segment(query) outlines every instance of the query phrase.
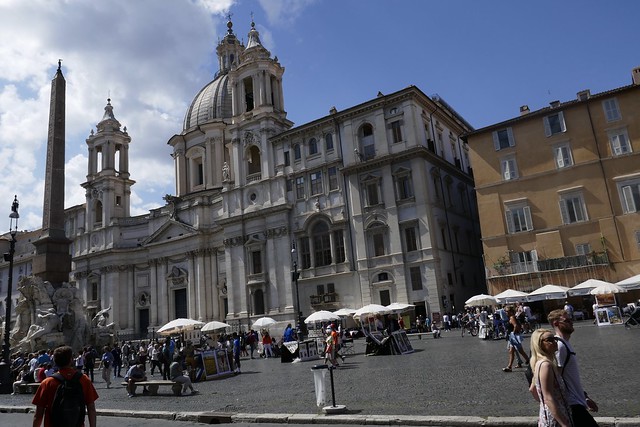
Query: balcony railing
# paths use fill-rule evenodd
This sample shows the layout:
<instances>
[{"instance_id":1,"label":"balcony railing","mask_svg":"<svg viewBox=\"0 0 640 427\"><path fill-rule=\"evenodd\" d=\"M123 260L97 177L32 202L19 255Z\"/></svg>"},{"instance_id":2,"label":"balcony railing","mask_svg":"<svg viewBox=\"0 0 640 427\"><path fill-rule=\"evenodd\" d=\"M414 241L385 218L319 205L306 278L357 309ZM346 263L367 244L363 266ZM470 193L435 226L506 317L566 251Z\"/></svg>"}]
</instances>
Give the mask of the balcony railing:
<instances>
[{"instance_id":1,"label":"balcony railing","mask_svg":"<svg viewBox=\"0 0 640 427\"><path fill-rule=\"evenodd\" d=\"M310 296L310 304L313 306L336 303L340 302L339 295L336 293L325 293L327 294L315 295Z\"/></svg>"},{"instance_id":2,"label":"balcony railing","mask_svg":"<svg viewBox=\"0 0 640 427\"><path fill-rule=\"evenodd\" d=\"M609 265L608 253L606 252L593 252L589 254L557 258L545 259L540 259L536 261L517 262L494 264L494 268L498 276L528 273L543 271L550 271L584 267L599 265Z\"/></svg>"},{"instance_id":3,"label":"balcony railing","mask_svg":"<svg viewBox=\"0 0 640 427\"><path fill-rule=\"evenodd\" d=\"M259 181L262 179L262 175L261 172L257 172L259 173L255 173L247 175L246 182L248 183L252 182Z\"/></svg>"}]
</instances>

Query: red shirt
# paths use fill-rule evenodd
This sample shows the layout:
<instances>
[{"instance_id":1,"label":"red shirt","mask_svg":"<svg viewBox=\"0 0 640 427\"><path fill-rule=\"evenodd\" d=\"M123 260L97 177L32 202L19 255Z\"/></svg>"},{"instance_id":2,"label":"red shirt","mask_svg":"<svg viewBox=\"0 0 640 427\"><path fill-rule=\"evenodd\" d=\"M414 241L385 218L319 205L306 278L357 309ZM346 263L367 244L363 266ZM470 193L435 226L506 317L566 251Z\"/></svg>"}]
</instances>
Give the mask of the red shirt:
<instances>
[{"instance_id":1,"label":"red shirt","mask_svg":"<svg viewBox=\"0 0 640 427\"><path fill-rule=\"evenodd\" d=\"M40 407L45 407L44 427L51 427L51 409L57 388L60 383L55 377L48 377L41 383L31 403ZM92 383L88 377L83 374L80 378L80 382L82 386L86 405L88 405L93 403L99 397ZM75 368L70 367L59 370L59 372L68 380L72 379L77 371Z\"/></svg>"}]
</instances>

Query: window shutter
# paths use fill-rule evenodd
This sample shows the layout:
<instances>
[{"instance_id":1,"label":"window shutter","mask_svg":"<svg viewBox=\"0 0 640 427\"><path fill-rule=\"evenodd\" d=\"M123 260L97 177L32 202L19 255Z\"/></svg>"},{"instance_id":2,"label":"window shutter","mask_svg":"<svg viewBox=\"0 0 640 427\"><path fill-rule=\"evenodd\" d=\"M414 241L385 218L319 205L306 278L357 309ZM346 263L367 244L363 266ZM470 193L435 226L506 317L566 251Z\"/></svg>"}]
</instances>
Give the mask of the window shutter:
<instances>
[{"instance_id":1,"label":"window shutter","mask_svg":"<svg viewBox=\"0 0 640 427\"><path fill-rule=\"evenodd\" d=\"M625 213L631 213L636 211L635 200L634 202L632 187L629 185L627 185L622 187L623 196L624 204L623 208Z\"/></svg>"},{"instance_id":2,"label":"window shutter","mask_svg":"<svg viewBox=\"0 0 640 427\"><path fill-rule=\"evenodd\" d=\"M545 135L548 137L551 136L551 130L550 125L548 119L548 117L544 117L543 119Z\"/></svg>"},{"instance_id":3,"label":"window shutter","mask_svg":"<svg viewBox=\"0 0 640 427\"><path fill-rule=\"evenodd\" d=\"M537 250L534 249L530 251L530 252L532 264L534 271L538 271L538 257Z\"/></svg>"},{"instance_id":4,"label":"window shutter","mask_svg":"<svg viewBox=\"0 0 640 427\"><path fill-rule=\"evenodd\" d=\"M509 160L505 160L502 162L503 166L503 177L505 180L509 180L511 179L510 162Z\"/></svg>"},{"instance_id":5,"label":"window shutter","mask_svg":"<svg viewBox=\"0 0 640 427\"><path fill-rule=\"evenodd\" d=\"M505 217L507 226L508 234L512 234L515 233L515 225L513 220L512 211L508 208L505 212Z\"/></svg>"},{"instance_id":6,"label":"window shutter","mask_svg":"<svg viewBox=\"0 0 640 427\"><path fill-rule=\"evenodd\" d=\"M500 149L500 144L498 135L497 131L494 131L492 134L495 151L499 151Z\"/></svg>"},{"instance_id":7,"label":"window shutter","mask_svg":"<svg viewBox=\"0 0 640 427\"><path fill-rule=\"evenodd\" d=\"M559 203L560 211L563 225L564 224L569 224L569 218L566 201L567 200L561 199Z\"/></svg>"},{"instance_id":8,"label":"window shutter","mask_svg":"<svg viewBox=\"0 0 640 427\"><path fill-rule=\"evenodd\" d=\"M511 179L514 179L518 177L516 167L515 160L511 159L508 162L510 173Z\"/></svg>"},{"instance_id":9,"label":"window shutter","mask_svg":"<svg viewBox=\"0 0 640 427\"><path fill-rule=\"evenodd\" d=\"M513 134L512 128L510 126L507 130L509 142L509 144L511 147L515 146L515 140Z\"/></svg>"},{"instance_id":10,"label":"window shutter","mask_svg":"<svg viewBox=\"0 0 640 427\"><path fill-rule=\"evenodd\" d=\"M525 206L524 208L523 206L523 211L525 219L526 230L533 230L532 218L531 217L530 208L529 206Z\"/></svg>"},{"instance_id":11,"label":"window shutter","mask_svg":"<svg viewBox=\"0 0 640 427\"><path fill-rule=\"evenodd\" d=\"M612 141L612 147L614 155L618 155L622 154L622 149L620 139L620 135L614 135L612 138L611 143Z\"/></svg>"},{"instance_id":12,"label":"window shutter","mask_svg":"<svg viewBox=\"0 0 640 427\"><path fill-rule=\"evenodd\" d=\"M566 126L564 118L563 112L559 112L558 114L559 122L560 120L561 130L562 132L566 132Z\"/></svg>"},{"instance_id":13,"label":"window shutter","mask_svg":"<svg viewBox=\"0 0 640 427\"><path fill-rule=\"evenodd\" d=\"M562 147L558 147L554 150L556 150L556 159L557 167L561 168L565 166L564 161L562 150Z\"/></svg>"}]
</instances>

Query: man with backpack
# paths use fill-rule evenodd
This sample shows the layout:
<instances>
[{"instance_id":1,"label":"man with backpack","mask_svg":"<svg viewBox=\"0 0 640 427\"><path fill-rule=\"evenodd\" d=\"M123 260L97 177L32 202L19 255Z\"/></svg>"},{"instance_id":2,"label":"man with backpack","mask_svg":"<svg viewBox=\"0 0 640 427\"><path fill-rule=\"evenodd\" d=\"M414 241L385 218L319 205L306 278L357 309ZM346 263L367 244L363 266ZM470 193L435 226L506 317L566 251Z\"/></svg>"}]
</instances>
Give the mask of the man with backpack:
<instances>
[{"instance_id":1,"label":"man with backpack","mask_svg":"<svg viewBox=\"0 0 640 427\"><path fill-rule=\"evenodd\" d=\"M556 353L556 357L560 371L566 387L568 402L571 408L573 422L575 426L586 427L599 426L589 412L598 412L598 405L588 397L582 386L581 382L577 357L573 348L569 343L569 339L574 331L573 322L569 314L566 310L559 309L550 312L547 318L550 324L554 328L558 342L558 349Z\"/></svg>"},{"instance_id":2,"label":"man with backpack","mask_svg":"<svg viewBox=\"0 0 640 427\"><path fill-rule=\"evenodd\" d=\"M96 427L96 414L95 401L98 397L96 390L89 378L76 370L73 366L73 353L71 347L63 346L55 349L53 356L54 363L60 369L54 375L43 380L34 397L32 402L36 407L33 424L34 427L39 427L44 417L45 425L54 427L63 426L75 427L84 426L85 413L88 417L90 427Z\"/></svg>"}]
</instances>

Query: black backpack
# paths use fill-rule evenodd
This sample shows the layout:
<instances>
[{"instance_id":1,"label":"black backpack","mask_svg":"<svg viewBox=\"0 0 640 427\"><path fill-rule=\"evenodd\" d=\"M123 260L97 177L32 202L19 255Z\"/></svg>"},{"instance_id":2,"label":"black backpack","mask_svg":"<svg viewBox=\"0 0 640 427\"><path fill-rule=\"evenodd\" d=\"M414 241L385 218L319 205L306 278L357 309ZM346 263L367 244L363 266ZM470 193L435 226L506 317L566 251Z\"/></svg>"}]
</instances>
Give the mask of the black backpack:
<instances>
[{"instance_id":1,"label":"black backpack","mask_svg":"<svg viewBox=\"0 0 640 427\"><path fill-rule=\"evenodd\" d=\"M83 425L86 412L86 406L82 386L80 382L81 372L76 372L71 380L66 380L59 372L51 375L61 383L57 387L51 410L51 425L55 427L78 427Z\"/></svg>"}]
</instances>

